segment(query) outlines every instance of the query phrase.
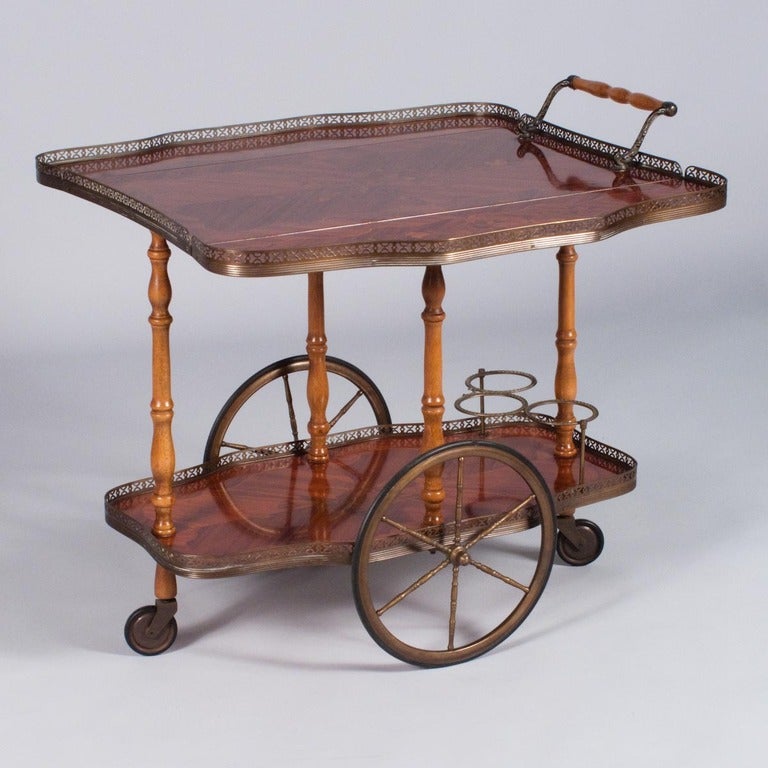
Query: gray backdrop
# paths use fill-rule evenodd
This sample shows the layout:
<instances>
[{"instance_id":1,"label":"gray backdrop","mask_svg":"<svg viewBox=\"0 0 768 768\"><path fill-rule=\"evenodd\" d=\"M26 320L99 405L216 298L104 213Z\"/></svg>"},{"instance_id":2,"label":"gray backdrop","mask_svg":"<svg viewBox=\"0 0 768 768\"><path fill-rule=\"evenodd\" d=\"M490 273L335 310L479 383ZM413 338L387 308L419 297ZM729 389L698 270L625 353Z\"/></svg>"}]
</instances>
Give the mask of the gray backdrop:
<instances>
[{"instance_id":1,"label":"gray backdrop","mask_svg":"<svg viewBox=\"0 0 768 768\"><path fill-rule=\"evenodd\" d=\"M616 766L758 766L764 760L768 685L766 662L766 271L760 231L765 197L765 73L768 14L764 2L428 2L31 2L6 8L0 35L2 134L2 451L0 567L4 613L0 628L0 742L10 765L387 765L442 764ZM579 394L602 410L592 433L639 459L638 490L587 511L606 531L605 554L589 569L557 565L541 602L517 634L495 652L465 666L429 672L411 670L380 652L357 621L346 568L290 571L217 582L180 582L180 640L167 655L147 660L131 653L120 636L126 615L152 598L152 561L141 549L103 524L101 495L113 485L148 474L149 341L145 231L119 216L34 183L34 155L43 150L146 136L171 130L325 112L392 108L465 99L497 101L535 112L552 83L573 72L678 102L678 117L658 120L647 141L647 151L723 172L730 180L728 208L713 215L638 229L579 250ZM178 251L172 260L175 433L179 467L198 463L209 424L233 386L266 362L304 350L304 279L238 280L214 277ZM545 384L554 374L555 252L540 251L447 268L445 391L452 402L477 366L532 369ZM421 276L407 268L329 274L326 281L330 351L357 363L380 383L398 421L419 417ZM553 106L551 120L620 143L631 140L643 116L627 108L566 91Z\"/></svg>"}]
</instances>

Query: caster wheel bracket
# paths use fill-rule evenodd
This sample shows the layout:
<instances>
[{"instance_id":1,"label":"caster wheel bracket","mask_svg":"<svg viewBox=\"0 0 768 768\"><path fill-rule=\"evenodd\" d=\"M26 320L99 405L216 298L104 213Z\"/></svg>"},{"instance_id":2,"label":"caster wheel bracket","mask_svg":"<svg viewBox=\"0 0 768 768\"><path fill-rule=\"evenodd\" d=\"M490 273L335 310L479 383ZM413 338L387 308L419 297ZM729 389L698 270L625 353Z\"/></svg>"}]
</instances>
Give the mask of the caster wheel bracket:
<instances>
[{"instance_id":1,"label":"caster wheel bracket","mask_svg":"<svg viewBox=\"0 0 768 768\"><path fill-rule=\"evenodd\" d=\"M177 602L175 598L170 599L157 599L155 602L156 611L146 630L146 635L150 638L155 638L165 631L177 612Z\"/></svg>"},{"instance_id":2,"label":"caster wheel bracket","mask_svg":"<svg viewBox=\"0 0 768 768\"><path fill-rule=\"evenodd\" d=\"M561 559L566 563L573 566L581 566L589 564L598 558L603 550L604 542L604 537L602 532L596 524L588 520L574 518L570 516L562 516L557 518L558 535L557 540L557 551Z\"/></svg>"},{"instance_id":3,"label":"caster wheel bracket","mask_svg":"<svg viewBox=\"0 0 768 768\"><path fill-rule=\"evenodd\" d=\"M557 517L557 527L561 536L577 549L581 547L585 539L586 535L583 529L577 526L575 518L570 516L561 516Z\"/></svg>"}]
</instances>

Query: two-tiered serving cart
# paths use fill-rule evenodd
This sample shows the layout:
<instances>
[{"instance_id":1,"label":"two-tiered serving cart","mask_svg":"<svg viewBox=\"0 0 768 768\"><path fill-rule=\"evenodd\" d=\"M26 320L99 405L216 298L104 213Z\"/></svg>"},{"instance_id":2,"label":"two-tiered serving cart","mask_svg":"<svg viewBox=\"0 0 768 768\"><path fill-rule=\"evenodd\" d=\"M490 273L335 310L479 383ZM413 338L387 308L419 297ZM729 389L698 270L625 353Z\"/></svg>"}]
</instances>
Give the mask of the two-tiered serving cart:
<instances>
[{"instance_id":1,"label":"two-tiered serving cart","mask_svg":"<svg viewBox=\"0 0 768 768\"><path fill-rule=\"evenodd\" d=\"M639 225L712 211L725 205L727 183L721 175L643 154L638 148L653 118L676 112L674 104L572 76L555 86L536 117L493 103L457 103L384 112L322 115L174 133L136 141L47 152L37 158L38 180L122 214L151 230L150 287L153 371L151 477L114 488L106 494L107 523L143 546L156 561L155 602L132 613L124 632L130 647L147 656L165 651L176 639L176 575L212 578L290 567L331 563L351 564L354 597L361 619L374 640L397 658L422 666L440 666L472 659L505 639L527 616L543 591L556 554L573 566L592 562L601 552L604 537L596 524L574 517L576 508L628 492L635 486L636 463L629 455L587 437L587 425L598 412L576 398L575 247ZM305 353L262 368L235 391L214 421L201 465L176 472L171 427L173 408L170 388L168 240L212 272L239 277L308 275L308 331ZM520 251L558 247L559 289L556 372L553 398L530 398L534 377L519 371L481 369L466 380L467 393L455 403L464 418L444 421L441 331L445 265ZM393 265L423 268L424 363L423 424L395 424L377 385L354 365L326 354L323 281L325 271ZM564 86L632 105L650 113L633 147L623 148L562 129L543 120L553 95ZM285 414L285 439L279 444L261 445L245 414L274 416L276 394Z\"/></svg>"}]
</instances>

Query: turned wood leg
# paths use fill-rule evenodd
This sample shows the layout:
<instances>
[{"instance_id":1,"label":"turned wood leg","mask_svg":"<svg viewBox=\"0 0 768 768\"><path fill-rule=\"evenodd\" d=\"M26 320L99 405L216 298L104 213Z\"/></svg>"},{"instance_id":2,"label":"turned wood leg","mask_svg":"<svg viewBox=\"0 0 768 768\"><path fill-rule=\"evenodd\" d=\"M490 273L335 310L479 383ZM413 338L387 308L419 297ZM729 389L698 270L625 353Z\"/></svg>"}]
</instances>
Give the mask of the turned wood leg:
<instances>
[{"instance_id":1,"label":"turned wood leg","mask_svg":"<svg viewBox=\"0 0 768 768\"><path fill-rule=\"evenodd\" d=\"M171 536L176 532L172 517L173 495L172 484L175 467L175 454L171 426L173 415L173 402L171 396L171 377L169 333L172 318L168 311L171 298L171 284L168 276L167 267L170 251L164 238L153 232L148 254L151 264L151 275L148 294L152 310L149 320L152 330L152 386L151 417L153 424L153 434L150 461L155 486L152 498L155 514L155 519L152 531L158 537L165 538Z\"/></svg>"},{"instance_id":2,"label":"turned wood leg","mask_svg":"<svg viewBox=\"0 0 768 768\"><path fill-rule=\"evenodd\" d=\"M308 459L311 463L323 463L328 461L328 451L326 443L326 437L330 427L326 414L326 410L329 398L329 387L326 363L327 339L325 334L323 273L308 273L308 321L307 350L309 361L309 368L307 386L307 396L310 413L308 428L310 439Z\"/></svg>"},{"instance_id":3,"label":"turned wood leg","mask_svg":"<svg viewBox=\"0 0 768 768\"><path fill-rule=\"evenodd\" d=\"M311 501L311 512L309 522L309 535L311 541L330 541L331 528L328 511L328 498L330 494L330 485L327 478L327 463L318 462L312 465L311 477L309 483L309 494Z\"/></svg>"},{"instance_id":4,"label":"turned wood leg","mask_svg":"<svg viewBox=\"0 0 768 768\"><path fill-rule=\"evenodd\" d=\"M175 599L177 595L177 588L176 577L174 573L159 565L156 565L155 582L154 588L155 590L155 597L159 600L168 600Z\"/></svg>"},{"instance_id":5,"label":"turned wood leg","mask_svg":"<svg viewBox=\"0 0 768 768\"><path fill-rule=\"evenodd\" d=\"M422 399L422 410L424 425L422 452L442 445L444 441L442 424L445 400L443 392L442 351L442 324L446 316L441 305L445 294L445 284L441 266L427 266L425 272L422 285L422 293L425 303L425 308L421 316L424 323L425 335L424 360L424 393ZM441 523L443 519L441 508L445 493L442 482L442 467L439 466L425 473L424 487L422 497L425 503L425 525Z\"/></svg>"},{"instance_id":6,"label":"turned wood leg","mask_svg":"<svg viewBox=\"0 0 768 768\"><path fill-rule=\"evenodd\" d=\"M328 522L327 503L329 488L326 472L329 455L326 443L326 437L330 427L326 414L329 397L329 386L326 362L327 343L324 320L324 294L323 273L309 273L308 278L308 322L307 349L309 364L307 387L307 395L310 412L310 420L308 426L310 441L308 460L312 465L312 471L309 487L312 509L309 526L310 539L314 541L328 541L330 534Z\"/></svg>"},{"instance_id":7,"label":"turned wood leg","mask_svg":"<svg viewBox=\"0 0 768 768\"><path fill-rule=\"evenodd\" d=\"M557 400L574 401L577 393L577 380L575 364L575 351L577 344L577 338L575 318L575 266L578 256L572 245L559 248L557 255L559 266L558 324L556 336L557 362L554 389ZM556 428L555 456L561 458L573 457L578 453L573 440L573 431L575 422L572 402L559 403L556 420L564 424Z\"/></svg>"}]
</instances>

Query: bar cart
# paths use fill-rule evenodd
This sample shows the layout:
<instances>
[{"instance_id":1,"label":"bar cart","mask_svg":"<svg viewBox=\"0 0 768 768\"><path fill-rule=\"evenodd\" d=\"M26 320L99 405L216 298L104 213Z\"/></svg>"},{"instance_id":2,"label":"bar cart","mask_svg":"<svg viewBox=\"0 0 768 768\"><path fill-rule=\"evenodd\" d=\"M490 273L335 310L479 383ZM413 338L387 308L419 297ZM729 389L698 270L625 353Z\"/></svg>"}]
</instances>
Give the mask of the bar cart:
<instances>
[{"instance_id":1,"label":"bar cart","mask_svg":"<svg viewBox=\"0 0 768 768\"><path fill-rule=\"evenodd\" d=\"M48 152L37 156L37 180L113 210L150 230L152 361L153 365L151 477L119 486L105 494L106 522L141 545L155 561L155 604L139 608L126 620L125 639L138 654L159 655L176 639L176 577L215 578L282 568L337 563L351 565L354 598L361 620L377 644L399 659L421 666L445 666L477 657L509 636L526 618L544 590L555 556L576 567L594 561L604 547L599 526L574 514L577 508L633 490L637 465L631 457L590 437L597 408L576 399L575 246L608 237L630 227L713 211L726 205L726 180L718 174L644 154L639 148L653 119L676 114L675 104L573 76L556 84L535 117L499 104L466 102L372 113L331 114L172 133L135 141ZM235 390L213 422L201 464L176 472L171 426L173 410L170 385L168 241L212 272L239 277L308 275L308 330L305 353L263 367ZM541 248L556 248L559 273L557 360L553 397L531 397L535 376L511 369L481 369L468 377L456 407L460 418L446 419L442 377L445 265ZM421 424L395 423L378 385L355 365L327 354L324 314L324 273L336 269L411 265L423 269L424 381ZM566 87L631 105L649 113L633 146L624 148L566 130L543 119L555 94ZM258 418L277 407L285 411L285 439L263 446L258 437Z\"/></svg>"}]
</instances>

